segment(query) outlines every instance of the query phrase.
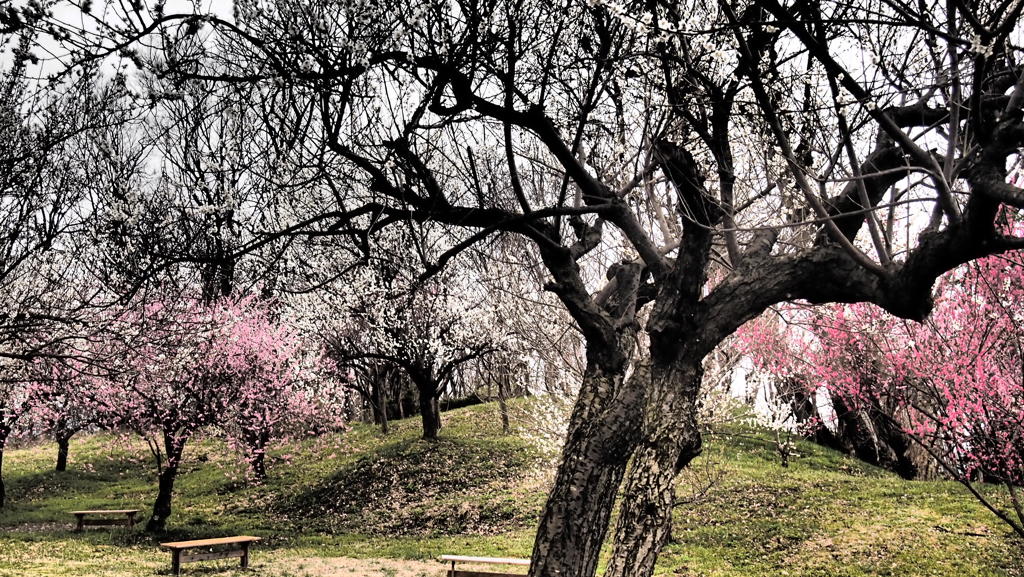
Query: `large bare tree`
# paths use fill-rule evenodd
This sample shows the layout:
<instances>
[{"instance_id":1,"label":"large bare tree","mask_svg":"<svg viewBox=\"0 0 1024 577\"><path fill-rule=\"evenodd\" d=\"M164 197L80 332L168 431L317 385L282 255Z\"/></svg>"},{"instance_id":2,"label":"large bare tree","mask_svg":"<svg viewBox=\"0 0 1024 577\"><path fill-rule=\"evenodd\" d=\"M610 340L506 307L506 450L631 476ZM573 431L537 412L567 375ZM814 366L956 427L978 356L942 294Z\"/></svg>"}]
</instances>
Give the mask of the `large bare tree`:
<instances>
[{"instance_id":1,"label":"large bare tree","mask_svg":"<svg viewBox=\"0 0 1024 577\"><path fill-rule=\"evenodd\" d=\"M531 241L549 276L548 286L575 320L586 342L586 368L557 476L538 529L530 576L593 576L620 485L623 495L608 576L649 576L669 535L675 474L701 452L696 413L704 357L745 322L778 301L872 302L899 316L920 321L930 312L935 277L966 261L1024 245L1000 226L1004 214L1024 208L1024 192L1008 174L1024 137L1024 86L1019 47L1021 3L990 1L855 2L764 0L741 2L467 0L398 2L236 1L233 14L168 13L160 2L149 10L137 4L114 23L67 31L68 62L85 63L119 53L144 68L181 82L214 81L258 85L263 117L289 135L288 123L300 119L322 178L310 186L305 217L266 233L268 237L335 234L361 238L403 220L449 224L454 242L427 266L427 274L492 234L516 234Z\"/></svg>"}]
</instances>

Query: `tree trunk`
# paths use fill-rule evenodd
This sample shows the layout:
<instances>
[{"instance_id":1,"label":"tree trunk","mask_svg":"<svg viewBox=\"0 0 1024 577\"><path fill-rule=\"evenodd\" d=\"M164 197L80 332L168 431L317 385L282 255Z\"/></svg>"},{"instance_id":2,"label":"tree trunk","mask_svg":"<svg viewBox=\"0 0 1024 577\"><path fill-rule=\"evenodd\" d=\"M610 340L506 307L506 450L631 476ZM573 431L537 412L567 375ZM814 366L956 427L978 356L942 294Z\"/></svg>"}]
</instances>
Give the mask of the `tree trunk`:
<instances>
[{"instance_id":1,"label":"tree trunk","mask_svg":"<svg viewBox=\"0 0 1024 577\"><path fill-rule=\"evenodd\" d=\"M7 440L12 430L12 426L6 426L0 423L0 509L4 508L6 492L3 476L3 458Z\"/></svg>"},{"instance_id":2,"label":"tree trunk","mask_svg":"<svg viewBox=\"0 0 1024 577\"><path fill-rule=\"evenodd\" d=\"M0 509L4 508L6 492L3 477L3 471L4 441L0 439Z\"/></svg>"},{"instance_id":3,"label":"tree trunk","mask_svg":"<svg viewBox=\"0 0 1024 577\"><path fill-rule=\"evenodd\" d=\"M687 359L664 364L656 362L639 366L633 379L646 379L649 392L643 415L642 436L629 470L615 534L614 548L605 577L646 577L652 575L658 555L670 536L677 473L701 453L701 439L696 416L698 396L703 373L700 360Z\"/></svg>"},{"instance_id":4,"label":"tree trunk","mask_svg":"<svg viewBox=\"0 0 1024 577\"><path fill-rule=\"evenodd\" d=\"M511 431L508 409L506 401L506 397L508 393L507 377L501 377L497 383L499 408L503 435L508 435Z\"/></svg>"},{"instance_id":5,"label":"tree trunk","mask_svg":"<svg viewBox=\"0 0 1024 577\"><path fill-rule=\"evenodd\" d=\"M590 577L595 574L601 547L606 534L613 505L629 459L635 448L639 430L638 425L643 389L623 382L624 370L612 372L588 366L578 399L575 405L561 462L538 529L529 577Z\"/></svg>"},{"instance_id":6,"label":"tree trunk","mask_svg":"<svg viewBox=\"0 0 1024 577\"><path fill-rule=\"evenodd\" d=\"M405 404L407 397L407 392L403 378L403 373L395 368L390 368L388 375L388 381L392 394L389 396L397 400L397 414L399 420L405 419L407 414Z\"/></svg>"},{"instance_id":7,"label":"tree trunk","mask_svg":"<svg viewBox=\"0 0 1024 577\"><path fill-rule=\"evenodd\" d=\"M166 527L166 523L172 511L172 504L173 488L184 447L184 440L176 442L170 439L165 438L165 443L167 457L165 467L159 472L158 481L158 495L154 503L152 515L146 526L146 532L163 532Z\"/></svg>"},{"instance_id":8,"label":"tree trunk","mask_svg":"<svg viewBox=\"0 0 1024 577\"><path fill-rule=\"evenodd\" d=\"M422 419L423 433L422 438L426 440L437 440L440 427L440 418L437 405L434 398L427 393L421 392L419 398L419 407Z\"/></svg>"},{"instance_id":9,"label":"tree trunk","mask_svg":"<svg viewBox=\"0 0 1024 577\"><path fill-rule=\"evenodd\" d=\"M267 478L266 469L265 453L261 451L254 455L250 464L251 474L254 480L261 482Z\"/></svg>"},{"instance_id":10,"label":"tree trunk","mask_svg":"<svg viewBox=\"0 0 1024 577\"><path fill-rule=\"evenodd\" d=\"M385 390L385 384L378 381L373 384L375 396L374 401L374 409L383 434L389 434L389 427L387 411L387 405L388 401Z\"/></svg>"},{"instance_id":11,"label":"tree trunk","mask_svg":"<svg viewBox=\"0 0 1024 577\"><path fill-rule=\"evenodd\" d=\"M804 437L818 444L843 453L847 449L838 437L824 425L824 421L817 407L817 399L814 393L809 390L806 383L794 378L786 378L776 383L777 394L789 405L796 423L805 427L811 424L812 428L805 433Z\"/></svg>"},{"instance_id":12,"label":"tree trunk","mask_svg":"<svg viewBox=\"0 0 1024 577\"><path fill-rule=\"evenodd\" d=\"M55 468L56 472L64 472L67 468L67 462L69 450L70 435L57 435L56 440L58 447L57 458Z\"/></svg>"},{"instance_id":13,"label":"tree trunk","mask_svg":"<svg viewBox=\"0 0 1024 577\"><path fill-rule=\"evenodd\" d=\"M154 503L152 515L146 526L146 532L163 532L166 527L166 522L172 511L172 503L173 487L178 469L177 465L168 465L159 473L158 494L157 498Z\"/></svg>"},{"instance_id":14,"label":"tree trunk","mask_svg":"<svg viewBox=\"0 0 1024 577\"><path fill-rule=\"evenodd\" d=\"M262 431L252 435L251 443L250 472L254 480L258 482L264 481L267 477L266 470L266 449L269 443L269 433L266 431Z\"/></svg>"},{"instance_id":15,"label":"tree trunk","mask_svg":"<svg viewBox=\"0 0 1024 577\"><path fill-rule=\"evenodd\" d=\"M833 402L839 423L839 435L841 440L848 448L848 453L863 461L896 473L906 479L916 479L918 474L917 465L910 459L911 440L894 424L889 422L879 414L879 410L869 407L863 408L854 406L839 396L833 396Z\"/></svg>"}]
</instances>

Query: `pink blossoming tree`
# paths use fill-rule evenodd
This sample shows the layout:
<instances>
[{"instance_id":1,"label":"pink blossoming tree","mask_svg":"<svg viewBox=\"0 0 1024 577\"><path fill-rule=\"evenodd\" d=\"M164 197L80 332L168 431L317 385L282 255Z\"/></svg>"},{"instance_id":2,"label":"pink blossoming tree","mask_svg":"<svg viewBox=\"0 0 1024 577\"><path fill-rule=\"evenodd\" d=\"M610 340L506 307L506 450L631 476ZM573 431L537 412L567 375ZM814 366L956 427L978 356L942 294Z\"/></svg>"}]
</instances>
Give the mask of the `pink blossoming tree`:
<instances>
[{"instance_id":1,"label":"pink blossoming tree","mask_svg":"<svg viewBox=\"0 0 1024 577\"><path fill-rule=\"evenodd\" d=\"M229 304L224 311L226 324L221 335L213 344L209 361L209 369L231 391L232 401L227 413L225 430L231 443L243 449L253 477L259 481L266 477L266 452L273 442L287 437L343 427L344 423L334 406L320 402L320 397L332 398L327 389L334 383L325 377L318 349L310 349L298 333L288 326L275 320L266 304L247 298Z\"/></svg>"},{"instance_id":2,"label":"pink blossoming tree","mask_svg":"<svg viewBox=\"0 0 1024 577\"><path fill-rule=\"evenodd\" d=\"M2 477L2 469L5 446L13 434L18 423L40 400L48 394L49 382L45 379L38 379L31 362L8 359L0 357L0 426L0 509L5 504L6 492Z\"/></svg>"},{"instance_id":3,"label":"pink blossoming tree","mask_svg":"<svg viewBox=\"0 0 1024 577\"><path fill-rule=\"evenodd\" d=\"M763 317L742 330L741 337L756 364L778 381L795 380L804 384L806 396L826 390L838 414L848 409L872 414L878 436L887 424L926 451L950 477L962 483L978 500L1024 537L1024 513L1019 488L1024 481L1024 343L1024 269L1018 253L983 259L945 275L936 286L936 310L926 322L919 324L893 318L871 304L837 305L811 312L806 309L789 309L782 314L794 323L785 331L773 330ZM1012 511L1005 511L973 485L979 479L1005 487Z\"/></svg>"},{"instance_id":4,"label":"pink blossoming tree","mask_svg":"<svg viewBox=\"0 0 1024 577\"><path fill-rule=\"evenodd\" d=\"M187 442L197 433L210 426L221 426L231 444L243 448L254 477L261 479L266 475L265 454L275 439L340 423L318 399L319 393L312 384L319 356L307 353L299 335L274 319L269 308L249 296L235 299L227 298L207 304L197 299L166 299L130 310L121 316L120 341L108 345L121 351L119 363L101 383L97 396L102 399L109 424L127 427L145 437L155 461L159 481L158 494L146 530L162 531L170 514L173 488Z\"/></svg>"},{"instance_id":5,"label":"pink blossoming tree","mask_svg":"<svg viewBox=\"0 0 1024 577\"><path fill-rule=\"evenodd\" d=\"M199 301L167 299L127 311L122 317L122 341L109 345L122 348L121 362L101 385L108 421L113 425L126 427L145 437L155 461L158 477L158 493L147 527L147 531L162 531L170 514L173 488L187 442L198 431L221 420L232 395L207 367L218 336L219 309L204 307Z\"/></svg>"},{"instance_id":6,"label":"pink blossoming tree","mask_svg":"<svg viewBox=\"0 0 1024 577\"><path fill-rule=\"evenodd\" d=\"M61 358L57 357L42 357L35 362L47 374L48 382L46 394L40 395L39 402L34 404L23 427L26 434L37 436L50 436L58 445L55 471L61 472L67 470L70 440L77 433L100 424L101 418L92 388L97 368L91 365L87 356Z\"/></svg>"}]
</instances>

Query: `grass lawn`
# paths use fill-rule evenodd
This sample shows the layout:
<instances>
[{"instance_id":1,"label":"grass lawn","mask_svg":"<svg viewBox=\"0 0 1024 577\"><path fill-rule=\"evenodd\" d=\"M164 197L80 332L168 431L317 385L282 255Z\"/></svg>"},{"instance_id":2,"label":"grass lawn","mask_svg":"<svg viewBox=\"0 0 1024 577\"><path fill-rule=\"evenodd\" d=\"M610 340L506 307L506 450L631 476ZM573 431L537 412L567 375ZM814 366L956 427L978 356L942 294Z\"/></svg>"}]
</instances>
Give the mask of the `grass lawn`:
<instances>
[{"instance_id":1,"label":"grass lawn","mask_svg":"<svg viewBox=\"0 0 1024 577\"><path fill-rule=\"evenodd\" d=\"M247 484L241 462L217 438L193 442L186 450L186 463L178 480L168 534L155 538L137 530L93 529L73 534L70 510L96 508L141 508L144 518L155 495L155 480L144 441L101 434L73 439L68 472L52 472L56 446L45 443L8 452L4 459L9 505L0 512L0 576L94 575L111 577L169 574L169 554L157 548L159 542L246 533L265 537L253 550L250 571L237 571L234 560L183 565L184 575L351 576L418 577L444 574L436 558L443 553L528 557L550 474L543 457L518 435L501 436L496 406L484 405L447 412L441 442L419 441L418 419L398 421L386 437L371 427L357 426L347 434L306 441L272 452L265 484ZM955 483L909 482L812 444L801 444L790 468L782 468L774 456L768 435L756 433L708 436L706 453L681 480L672 540L663 553L657 572L663 575L728 576L803 575L810 576L1024 576L1024 545Z\"/></svg>"}]
</instances>

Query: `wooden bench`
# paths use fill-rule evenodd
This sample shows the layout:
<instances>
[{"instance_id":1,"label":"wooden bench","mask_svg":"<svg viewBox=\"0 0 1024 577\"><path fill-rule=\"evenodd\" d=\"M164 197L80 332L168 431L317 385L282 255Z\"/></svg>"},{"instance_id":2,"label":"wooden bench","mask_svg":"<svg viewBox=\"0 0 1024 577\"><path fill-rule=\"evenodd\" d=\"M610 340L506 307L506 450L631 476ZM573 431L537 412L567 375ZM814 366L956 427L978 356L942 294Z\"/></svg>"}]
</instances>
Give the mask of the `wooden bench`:
<instances>
[{"instance_id":1,"label":"wooden bench","mask_svg":"<svg viewBox=\"0 0 1024 577\"><path fill-rule=\"evenodd\" d=\"M141 511L137 509L123 509L119 510L91 510L71 511L70 513L76 517L77 521L75 532L81 532L85 526L103 526L122 525L127 526L130 530L134 525L135 521L134 516ZM90 516L100 516L104 518L92 519L86 519ZM110 516L124 516L124 519L116 518L111 519Z\"/></svg>"},{"instance_id":2,"label":"wooden bench","mask_svg":"<svg viewBox=\"0 0 1024 577\"><path fill-rule=\"evenodd\" d=\"M172 558L172 575L179 575L181 563L223 559L235 557L240 557L240 566L244 568L248 567L249 547L251 543L261 541L260 537L246 536L234 536L230 537L161 543L160 546L171 550ZM194 548L209 547L217 547L223 545L233 545L239 547L198 553L182 554L183 551Z\"/></svg>"},{"instance_id":3,"label":"wooden bench","mask_svg":"<svg viewBox=\"0 0 1024 577\"><path fill-rule=\"evenodd\" d=\"M525 566L529 567L531 561L527 559L511 558L498 558L450 555L442 555L440 559L444 562L451 562L451 569L447 572L447 577L523 577L524 574L516 573L506 573L490 572L467 570L456 570L456 563L487 564L495 564Z\"/></svg>"}]
</instances>

